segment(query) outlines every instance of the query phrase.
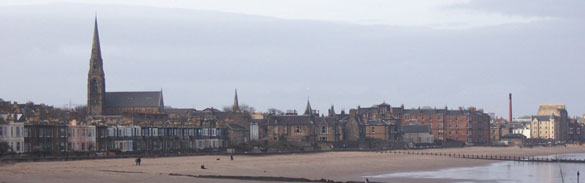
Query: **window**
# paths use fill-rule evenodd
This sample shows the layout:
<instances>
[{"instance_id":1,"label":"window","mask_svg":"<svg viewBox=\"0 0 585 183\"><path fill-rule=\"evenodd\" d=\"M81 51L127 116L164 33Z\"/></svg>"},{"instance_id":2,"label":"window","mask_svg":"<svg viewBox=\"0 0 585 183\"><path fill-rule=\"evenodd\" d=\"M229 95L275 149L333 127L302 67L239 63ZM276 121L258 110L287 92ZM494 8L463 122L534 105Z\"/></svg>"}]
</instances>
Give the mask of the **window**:
<instances>
[{"instance_id":1,"label":"window","mask_svg":"<svg viewBox=\"0 0 585 183\"><path fill-rule=\"evenodd\" d=\"M21 131L21 128L20 127L16 127L16 136L19 137L21 136L21 132L20 134ZM19 144L20 143L16 144L19 145Z\"/></svg>"},{"instance_id":2,"label":"window","mask_svg":"<svg viewBox=\"0 0 585 183\"><path fill-rule=\"evenodd\" d=\"M321 134L327 134L327 126L322 126L321 129Z\"/></svg>"},{"instance_id":3,"label":"window","mask_svg":"<svg viewBox=\"0 0 585 183\"><path fill-rule=\"evenodd\" d=\"M85 143L82 143L81 150L84 151L85 151Z\"/></svg>"},{"instance_id":4,"label":"window","mask_svg":"<svg viewBox=\"0 0 585 183\"><path fill-rule=\"evenodd\" d=\"M96 79L92 79L90 89L92 93L93 94L97 94L98 92L99 84L97 80ZM95 70L95 67L94 68Z\"/></svg>"},{"instance_id":5,"label":"window","mask_svg":"<svg viewBox=\"0 0 585 183\"><path fill-rule=\"evenodd\" d=\"M371 133L375 133L375 127L371 127L371 131L370 129Z\"/></svg>"},{"instance_id":6,"label":"window","mask_svg":"<svg viewBox=\"0 0 585 183\"><path fill-rule=\"evenodd\" d=\"M328 141L328 138L326 137L320 137L320 141L325 141L323 142Z\"/></svg>"},{"instance_id":7,"label":"window","mask_svg":"<svg viewBox=\"0 0 585 183\"><path fill-rule=\"evenodd\" d=\"M16 150L19 151L20 151L21 144L22 143L18 142L16 144ZM17 128L18 128L18 127L17 126Z\"/></svg>"},{"instance_id":8,"label":"window","mask_svg":"<svg viewBox=\"0 0 585 183\"><path fill-rule=\"evenodd\" d=\"M297 134L302 133L302 129L301 126L296 126L295 130L295 134L296 132Z\"/></svg>"},{"instance_id":9,"label":"window","mask_svg":"<svg viewBox=\"0 0 585 183\"><path fill-rule=\"evenodd\" d=\"M405 115L405 118L406 120L410 120L410 115Z\"/></svg>"},{"instance_id":10,"label":"window","mask_svg":"<svg viewBox=\"0 0 585 183\"><path fill-rule=\"evenodd\" d=\"M86 132L86 130L85 129L81 129L81 136L85 136Z\"/></svg>"},{"instance_id":11,"label":"window","mask_svg":"<svg viewBox=\"0 0 585 183\"><path fill-rule=\"evenodd\" d=\"M438 115L437 119L438 117L438 120L442 120L442 115Z\"/></svg>"},{"instance_id":12,"label":"window","mask_svg":"<svg viewBox=\"0 0 585 183\"><path fill-rule=\"evenodd\" d=\"M3 136L3 127L0 127L0 136Z\"/></svg>"}]
</instances>

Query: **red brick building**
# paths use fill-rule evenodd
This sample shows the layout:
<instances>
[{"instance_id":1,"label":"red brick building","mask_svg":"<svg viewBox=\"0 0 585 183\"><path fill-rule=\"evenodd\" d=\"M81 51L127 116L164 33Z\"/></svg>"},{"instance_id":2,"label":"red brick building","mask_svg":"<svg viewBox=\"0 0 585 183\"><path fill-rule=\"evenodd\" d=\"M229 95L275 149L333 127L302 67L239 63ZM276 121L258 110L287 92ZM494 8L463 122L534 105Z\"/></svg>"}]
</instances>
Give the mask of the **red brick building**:
<instances>
[{"instance_id":1,"label":"red brick building","mask_svg":"<svg viewBox=\"0 0 585 183\"><path fill-rule=\"evenodd\" d=\"M419 109L405 109L402 118L403 124L410 124L408 123L429 125L436 140L440 142L451 141L455 141L464 142L468 144L474 144L478 145L490 143L490 116L482 111L484 110L477 110L473 106L467 109L461 108L458 110L450 110L446 108L442 109L431 108Z\"/></svg>"}]
</instances>

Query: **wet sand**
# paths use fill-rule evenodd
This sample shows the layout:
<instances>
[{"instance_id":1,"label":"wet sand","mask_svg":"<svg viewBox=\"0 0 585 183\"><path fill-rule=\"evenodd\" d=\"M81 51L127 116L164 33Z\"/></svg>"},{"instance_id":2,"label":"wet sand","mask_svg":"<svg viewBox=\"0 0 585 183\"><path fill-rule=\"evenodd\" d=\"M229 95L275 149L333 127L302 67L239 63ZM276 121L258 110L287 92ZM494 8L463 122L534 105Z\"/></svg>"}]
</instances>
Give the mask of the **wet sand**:
<instances>
[{"instance_id":1,"label":"wet sand","mask_svg":"<svg viewBox=\"0 0 585 183\"><path fill-rule=\"evenodd\" d=\"M204 156L179 157L161 158L142 158L143 166L135 166L134 159L118 159L48 162L30 162L0 165L0 182L38 182L51 183L86 182L90 183L113 182L138 182L142 183L157 182L173 183L185 182L261 182L259 181L197 178L182 176L172 176L168 174L205 175L249 176L291 177L298 178L319 179L324 178L339 181L363 181L365 176L397 172L436 170L446 168L478 166L492 163L497 161L453 158L447 157L414 155L368 152L328 152L322 153L256 156L235 156L232 162L228 156L216 156L212 155ZM429 152L477 154L488 154L506 156L530 156L585 152L585 146L571 146L569 147L541 147L529 148L507 147L479 147L419 150ZM415 180L409 179L409 182L451 182L454 180ZM207 169L199 169L203 163ZM389 181L387 180L373 180L377 181Z\"/></svg>"}]
</instances>

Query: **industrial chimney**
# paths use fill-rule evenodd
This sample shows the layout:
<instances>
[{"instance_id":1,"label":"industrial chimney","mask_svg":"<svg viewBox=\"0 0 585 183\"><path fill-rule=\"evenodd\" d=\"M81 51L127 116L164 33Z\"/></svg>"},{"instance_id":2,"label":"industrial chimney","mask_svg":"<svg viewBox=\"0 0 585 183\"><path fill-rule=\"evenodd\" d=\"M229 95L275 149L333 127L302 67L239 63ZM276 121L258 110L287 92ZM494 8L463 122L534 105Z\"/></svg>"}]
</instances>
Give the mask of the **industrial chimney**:
<instances>
[{"instance_id":1,"label":"industrial chimney","mask_svg":"<svg viewBox=\"0 0 585 183\"><path fill-rule=\"evenodd\" d=\"M508 123L511 123L512 121L512 95L513 94L509 93L509 119Z\"/></svg>"}]
</instances>

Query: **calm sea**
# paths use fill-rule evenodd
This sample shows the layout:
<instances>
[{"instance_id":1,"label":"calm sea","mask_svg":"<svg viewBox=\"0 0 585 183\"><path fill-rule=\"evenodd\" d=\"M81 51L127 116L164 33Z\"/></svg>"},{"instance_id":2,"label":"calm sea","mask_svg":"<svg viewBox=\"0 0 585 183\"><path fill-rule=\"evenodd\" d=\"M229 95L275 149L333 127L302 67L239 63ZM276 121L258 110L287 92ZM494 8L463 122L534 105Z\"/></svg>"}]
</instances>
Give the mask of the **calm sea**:
<instances>
[{"instance_id":1,"label":"calm sea","mask_svg":"<svg viewBox=\"0 0 585 183\"><path fill-rule=\"evenodd\" d=\"M509 183L577 183L577 171L580 171L580 182L585 183L585 163L547 163L525 162L506 161L504 162L499 162L484 166L445 169L434 171L429 171L407 172L386 174L371 176L366 176L373 180L380 179L387 179L400 178L400 180L405 180L412 179L414 183L416 180L426 179L432 181L434 179L444 181L461 183L472 182L486 182ZM574 159L585 159L585 153L567 154L558 155L558 157Z\"/></svg>"}]
</instances>

